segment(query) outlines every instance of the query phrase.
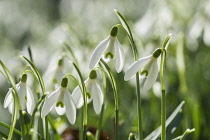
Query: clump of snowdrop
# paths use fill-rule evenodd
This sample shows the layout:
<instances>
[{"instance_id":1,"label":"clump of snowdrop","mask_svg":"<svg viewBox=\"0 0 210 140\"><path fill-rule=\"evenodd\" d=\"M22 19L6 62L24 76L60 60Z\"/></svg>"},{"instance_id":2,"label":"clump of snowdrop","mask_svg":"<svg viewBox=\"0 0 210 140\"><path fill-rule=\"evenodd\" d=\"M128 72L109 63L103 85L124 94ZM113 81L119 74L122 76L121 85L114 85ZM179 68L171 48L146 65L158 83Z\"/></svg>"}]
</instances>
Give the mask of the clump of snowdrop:
<instances>
[{"instance_id":1,"label":"clump of snowdrop","mask_svg":"<svg viewBox=\"0 0 210 140\"><path fill-rule=\"evenodd\" d=\"M110 34L108 37L98 44L93 53L90 60L89 67L91 69L92 69L97 65L101 58L102 58L107 62L109 62L111 60L115 60L115 68L118 73L122 71L124 64L124 53L122 47L117 38L118 29L115 25L114 27L112 27Z\"/></svg>"},{"instance_id":2,"label":"clump of snowdrop","mask_svg":"<svg viewBox=\"0 0 210 140\"><path fill-rule=\"evenodd\" d=\"M102 92L101 88L98 83L96 79L97 78L97 74L95 70L92 70L89 75L89 78L85 80L86 91L88 98L88 102L89 104L92 100L93 102L93 106L96 113L97 114L99 114L101 111L102 105L104 100L104 96ZM80 87L76 87L72 94L73 97L77 108L79 108L83 106L84 102L82 94L80 89L78 88Z\"/></svg>"},{"instance_id":3,"label":"clump of snowdrop","mask_svg":"<svg viewBox=\"0 0 210 140\"><path fill-rule=\"evenodd\" d=\"M55 91L48 95L42 109L41 113L41 117L44 118L54 107L58 115L62 115L66 113L66 115L68 119L71 124L74 124L76 120L76 109L74 101L71 94L69 93L67 88L68 80L68 79L64 77L61 82L60 88L59 86Z\"/></svg>"},{"instance_id":4,"label":"clump of snowdrop","mask_svg":"<svg viewBox=\"0 0 210 140\"><path fill-rule=\"evenodd\" d=\"M19 100L21 109L24 111L27 107L27 112L32 115L34 107L35 107L34 97L32 92L30 88L28 86L26 82L27 82L27 74L23 74L19 83L15 85L17 86L16 87L18 94ZM10 88L5 98L4 103L4 108L7 108L8 107L11 114L13 112L14 100L14 98L12 92L14 92L15 93L13 88Z\"/></svg>"},{"instance_id":5,"label":"clump of snowdrop","mask_svg":"<svg viewBox=\"0 0 210 140\"><path fill-rule=\"evenodd\" d=\"M125 81L129 80L134 77L134 75L138 72L140 72L140 78L142 81L143 86L143 90L147 91L148 90L150 89L156 80L158 75L158 67L157 62L158 58L161 54L162 50L160 49L156 49L153 53L153 54L146 57L144 57L134 62L128 69L125 74L124 79Z\"/></svg>"}]
</instances>

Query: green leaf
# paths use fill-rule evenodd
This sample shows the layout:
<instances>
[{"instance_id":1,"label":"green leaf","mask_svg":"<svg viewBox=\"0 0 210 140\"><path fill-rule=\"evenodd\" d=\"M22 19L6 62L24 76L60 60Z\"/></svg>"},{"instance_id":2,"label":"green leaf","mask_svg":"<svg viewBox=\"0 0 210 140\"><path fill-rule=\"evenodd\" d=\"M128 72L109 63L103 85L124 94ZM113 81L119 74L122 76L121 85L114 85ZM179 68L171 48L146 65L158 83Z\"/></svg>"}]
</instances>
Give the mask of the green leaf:
<instances>
[{"instance_id":1,"label":"green leaf","mask_svg":"<svg viewBox=\"0 0 210 140\"><path fill-rule=\"evenodd\" d=\"M41 75L36 67L33 62L28 59L24 56L21 56L22 58L26 60L29 64L31 68L34 72L36 75L41 87L43 94L45 94L45 89L44 82L41 76Z\"/></svg>"},{"instance_id":2,"label":"green leaf","mask_svg":"<svg viewBox=\"0 0 210 140\"><path fill-rule=\"evenodd\" d=\"M127 22L126 21L125 19L120 12L115 9L114 10L118 17L122 25L130 37L132 38L132 34Z\"/></svg>"},{"instance_id":3,"label":"green leaf","mask_svg":"<svg viewBox=\"0 0 210 140\"><path fill-rule=\"evenodd\" d=\"M166 38L163 44L163 47L164 49L168 47L169 44L172 37L172 34L169 34Z\"/></svg>"},{"instance_id":4,"label":"green leaf","mask_svg":"<svg viewBox=\"0 0 210 140\"><path fill-rule=\"evenodd\" d=\"M182 106L183 106L185 102L183 101L182 101L170 116L166 121L166 125L167 129L170 123L171 124L174 119L177 120L175 119L181 117L179 116L181 112L180 112L182 108ZM150 134L144 139L146 140L156 140L160 137L161 133L161 126L160 126L156 129Z\"/></svg>"},{"instance_id":5,"label":"green leaf","mask_svg":"<svg viewBox=\"0 0 210 140\"><path fill-rule=\"evenodd\" d=\"M183 113L180 109L180 111L168 126L166 130L166 140L170 140L174 137L173 136L177 129L180 123L182 118Z\"/></svg>"},{"instance_id":6,"label":"green leaf","mask_svg":"<svg viewBox=\"0 0 210 140\"><path fill-rule=\"evenodd\" d=\"M8 129L10 129L10 126L9 125L5 123L0 121L0 125ZM21 132L19 130L15 129L14 128L14 132L19 135L21 136Z\"/></svg>"},{"instance_id":7,"label":"green leaf","mask_svg":"<svg viewBox=\"0 0 210 140\"><path fill-rule=\"evenodd\" d=\"M9 137L7 135L0 131L0 136L2 136L2 140L6 139ZM4 138L5 139L3 139L3 138Z\"/></svg>"},{"instance_id":8,"label":"green leaf","mask_svg":"<svg viewBox=\"0 0 210 140\"><path fill-rule=\"evenodd\" d=\"M188 136L190 135L187 135L195 131L194 127L193 129L187 129L184 133L184 134L173 139L171 140L183 140L188 139Z\"/></svg>"},{"instance_id":9,"label":"green leaf","mask_svg":"<svg viewBox=\"0 0 210 140\"><path fill-rule=\"evenodd\" d=\"M95 140L94 135L90 132L89 131L86 133L88 140Z\"/></svg>"}]
</instances>

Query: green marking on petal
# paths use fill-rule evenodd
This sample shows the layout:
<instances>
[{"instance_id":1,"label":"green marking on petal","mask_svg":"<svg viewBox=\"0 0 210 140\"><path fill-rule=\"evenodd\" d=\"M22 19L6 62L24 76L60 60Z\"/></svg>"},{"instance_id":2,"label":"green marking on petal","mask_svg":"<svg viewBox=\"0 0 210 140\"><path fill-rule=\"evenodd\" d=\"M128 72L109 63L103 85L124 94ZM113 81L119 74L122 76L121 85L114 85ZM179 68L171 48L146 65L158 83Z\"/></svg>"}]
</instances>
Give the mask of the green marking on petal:
<instances>
[{"instance_id":1,"label":"green marking on petal","mask_svg":"<svg viewBox=\"0 0 210 140\"><path fill-rule=\"evenodd\" d=\"M106 53L105 56L106 59L109 58L113 59L114 57L114 55L110 52Z\"/></svg>"},{"instance_id":2,"label":"green marking on petal","mask_svg":"<svg viewBox=\"0 0 210 140\"><path fill-rule=\"evenodd\" d=\"M88 99L92 98L91 97L91 94L88 92L86 92Z\"/></svg>"},{"instance_id":3,"label":"green marking on petal","mask_svg":"<svg viewBox=\"0 0 210 140\"><path fill-rule=\"evenodd\" d=\"M25 96L25 101L28 102L27 96Z\"/></svg>"},{"instance_id":4,"label":"green marking on petal","mask_svg":"<svg viewBox=\"0 0 210 140\"><path fill-rule=\"evenodd\" d=\"M148 70L143 70L143 72L142 70L140 74L143 75L145 74L146 76L147 77L149 73L148 74Z\"/></svg>"},{"instance_id":5,"label":"green marking on petal","mask_svg":"<svg viewBox=\"0 0 210 140\"><path fill-rule=\"evenodd\" d=\"M63 64L63 58L61 58L60 60L59 58L58 65L58 66L62 66Z\"/></svg>"},{"instance_id":6,"label":"green marking on petal","mask_svg":"<svg viewBox=\"0 0 210 140\"><path fill-rule=\"evenodd\" d=\"M56 103L56 107L57 107L61 106L59 107L64 108L64 103L60 101Z\"/></svg>"}]
</instances>

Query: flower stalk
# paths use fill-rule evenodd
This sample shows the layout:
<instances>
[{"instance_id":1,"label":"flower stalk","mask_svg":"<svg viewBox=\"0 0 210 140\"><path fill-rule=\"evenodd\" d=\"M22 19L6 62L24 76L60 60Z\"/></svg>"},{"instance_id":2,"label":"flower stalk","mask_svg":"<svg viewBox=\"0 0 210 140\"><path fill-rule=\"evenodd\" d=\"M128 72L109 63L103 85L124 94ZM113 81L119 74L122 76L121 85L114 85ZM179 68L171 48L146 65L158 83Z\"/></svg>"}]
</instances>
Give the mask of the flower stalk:
<instances>
[{"instance_id":1,"label":"flower stalk","mask_svg":"<svg viewBox=\"0 0 210 140\"><path fill-rule=\"evenodd\" d=\"M165 89L164 74L164 68L166 56L166 50L170 42L170 40L172 36L170 33L165 40L162 48L161 59L160 68L160 72L161 88L162 93L161 98L161 138L162 140L166 140L166 100Z\"/></svg>"},{"instance_id":2,"label":"flower stalk","mask_svg":"<svg viewBox=\"0 0 210 140\"><path fill-rule=\"evenodd\" d=\"M120 12L115 9L114 10L118 17L121 23L122 24L115 25L118 26L122 27L125 32L127 33L129 40L131 44L131 46L133 53L134 61L137 61L138 57L137 47L136 47L131 31L129 26L127 22ZM140 88L140 84L139 80L140 80L139 76L139 72L137 72L136 75L136 86L137 102L137 106L138 122L138 129L139 139L142 140L143 140L142 122L141 107L141 97Z\"/></svg>"},{"instance_id":3,"label":"flower stalk","mask_svg":"<svg viewBox=\"0 0 210 140\"><path fill-rule=\"evenodd\" d=\"M118 127L119 113L119 109L118 105L119 107L118 103L119 105L118 100L118 93L115 79L109 67L103 59L100 59L100 61L104 66L108 73L108 77L111 83L112 87L114 91L115 108L115 140L118 140L118 132L119 134L118 130L119 132ZM102 71L106 73L104 70L105 69L101 69Z\"/></svg>"}]
</instances>

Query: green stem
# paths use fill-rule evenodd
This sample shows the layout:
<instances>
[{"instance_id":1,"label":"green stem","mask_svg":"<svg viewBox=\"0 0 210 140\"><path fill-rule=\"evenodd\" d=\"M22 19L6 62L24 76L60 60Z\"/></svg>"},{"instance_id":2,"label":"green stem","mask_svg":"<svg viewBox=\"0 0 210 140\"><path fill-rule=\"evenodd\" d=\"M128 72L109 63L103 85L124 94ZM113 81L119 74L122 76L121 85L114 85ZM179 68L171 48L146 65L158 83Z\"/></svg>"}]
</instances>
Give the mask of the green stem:
<instances>
[{"instance_id":1,"label":"green stem","mask_svg":"<svg viewBox=\"0 0 210 140\"><path fill-rule=\"evenodd\" d=\"M112 85L112 87L114 91L115 108L115 140L118 140L118 120L119 118L118 119L119 114L118 116L119 110L119 109L118 105L119 107L118 103L119 105L118 100L118 93L115 79L109 67L103 59L100 59L100 63L101 61L102 63L105 67L107 71L109 74L109 78Z\"/></svg>"},{"instance_id":2,"label":"green stem","mask_svg":"<svg viewBox=\"0 0 210 140\"><path fill-rule=\"evenodd\" d=\"M12 127L0 121L0 125L6 128L10 129ZM16 129L14 129L14 132L19 135L21 136L22 135L20 131Z\"/></svg>"},{"instance_id":3,"label":"green stem","mask_svg":"<svg viewBox=\"0 0 210 140\"><path fill-rule=\"evenodd\" d=\"M5 77L9 82L9 83L12 87L13 88L12 95L14 99L13 111L14 113L12 114L11 125L8 137L8 140L11 140L12 139L13 131L15 130L15 126L18 115L18 110L21 110L20 102L19 101L18 93L15 85L14 78L13 79L12 75L8 69L0 59L0 64L2 67L5 73L6 74L2 74L7 77Z\"/></svg>"},{"instance_id":4,"label":"green stem","mask_svg":"<svg viewBox=\"0 0 210 140\"><path fill-rule=\"evenodd\" d=\"M48 115L48 120L50 125L53 132L54 135L55 133L55 136L56 140L60 140L61 138L57 131L53 121L50 115Z\"/></svg>"},{"instance_id":5,"label":"green stem","mask_svg":"<svg viewBox=\"0 0 210 140\"><path fill-rule=\"evenodd\" d=\"M166 50L169 44L172 37L172 34L169 34L166 38L163 44L162 49L161 57L160 72L161 88L162 93L161 100L161 129L162 127L161 132L161 138L162 140L166 140L166 100L165 89L164 74L164 68L166 56Z\"/></svg>"},{"instance_id":6,"label":"green stem","mask_svg":"<svg viewBox=\"0 0 210 140\"><path fill-rule=\"evenodd\" d=\"M98 124L98 130L97 128L95 139L98 140L100 139L100 135L102 127L103 114L104 114L105 103L104 103L106 96L106 91L107 87L106 82L106 76L103 72L103 83L104 87L103 85L104 100L103 102L101 111Z\"/></svg>"},{"instance_id":7,"label":"green stem","mask_svg":"<svg viewBox=\"0 0 210 140\"><path fill-rule=\"evenodd\" d=\"M129 26L127 22L120 12L115 9L116 10L114 10L118 17L121 23L122 24L115 25L118 26L122 27L123 30L127 33L131 46L133 53L134 61L137 61L138 59L138 55L137 48L134 41L132 34L132 33ZM136 77L136 86L137 90L136 88L137 100L137 104L138 120L138 132L140 140L143 140L142 122L141 109L141 104L140 87L139 79L139 75L137 72Z\"/></svg>"},{"instance_id":8,"label":"green stem","mask_svg":"<svg viewBox=\"0 0 210 140\"><path fill-rule=\"evenodd\" d=\"M75 67L76 70L80 78L80 79L82 86L82 90L84 103L83 112L83 133L82 140L86 140L86 136L87 124L87 100L86 89L82 74L81 73L77 65L73 62L72 62L74 67Z\"/></svg>"},{"instance_id":9,"label":"green stem","mask_svg":"<svg viewBox=\"0 0 210 140\"><path fill-rule=\"evenodd\" d=\"M163 50L161 56L161 62L160 71L161 87L162 92L161 101L161 125L162 129L161 138L162 140L166 140L166 121L165 123L166 119L166 100L165 91L164 76L164 69L165 55L166 55L165 52L166 54L165 50Z\"/></svg>"},{"instance_id":10,"label":"green stem","mask_svg":"<svg viewBox=\"0 0 210 140\"><path fill-rule=\"evenodd\" d=\"M142 122L141 107L141 101L140 86L139 77L139 73L137 73L136 76L136 83L137 89L136 87L137 99L137 105L138 119L138 125L139 139L142 140L143 140L142 126Z\"/></svg>"},{"instance_id":11,"label":"green stem","mask_svg":"<svg viewBox=\"0 0 210 140\"><path fill-rule=\"evenodd\" d=\"M48 125L48 116L46 116L45 119L45 131L46 135L45 133L46 137L46 140L49 140Z\"/></svg>"}]
</instances>

